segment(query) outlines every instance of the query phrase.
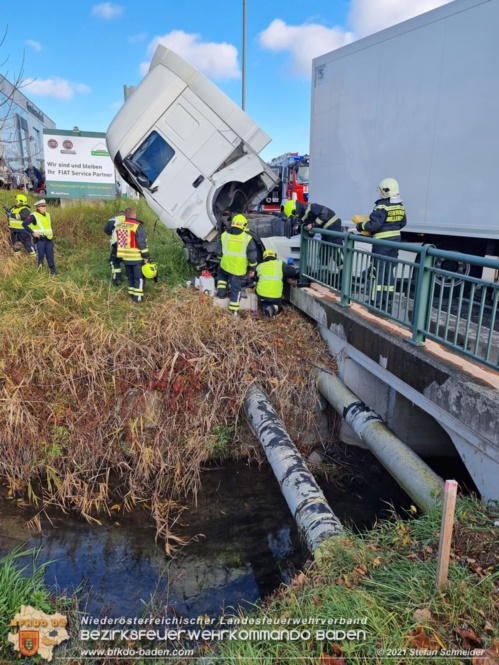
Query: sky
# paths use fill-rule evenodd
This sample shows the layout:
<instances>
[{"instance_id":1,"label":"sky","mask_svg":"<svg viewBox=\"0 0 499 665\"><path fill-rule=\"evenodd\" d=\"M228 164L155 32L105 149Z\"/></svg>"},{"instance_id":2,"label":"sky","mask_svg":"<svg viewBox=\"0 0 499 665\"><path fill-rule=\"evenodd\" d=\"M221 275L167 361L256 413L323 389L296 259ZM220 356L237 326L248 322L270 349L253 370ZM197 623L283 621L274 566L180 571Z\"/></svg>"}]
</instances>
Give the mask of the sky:
<instances>
[{"instance_id":1,"label":"sky","mask_svg":"<svg viewBox=\"0 0 499 665\"><path fill-rule=\"evenodd\" d=\"M242 95L243 0L115 0L107 2L81 0L77 3L46 0L35 10L24 3L5 0L0 21L0 37L6 33L0 47L0 72L12 82L21 74L24 94L55 122L58 129L71 129L76 125L83 131L105 131L123 102L123 85L137 85L145 74L155 48L160 43L175 51L201 71L240 106ZM449 0L246 0L246 112L272 138L272 142L261 154L266 160L287 152L309 153L309 142L312 59L350 42L444 4Z\"/></svg>"}]
</instances>

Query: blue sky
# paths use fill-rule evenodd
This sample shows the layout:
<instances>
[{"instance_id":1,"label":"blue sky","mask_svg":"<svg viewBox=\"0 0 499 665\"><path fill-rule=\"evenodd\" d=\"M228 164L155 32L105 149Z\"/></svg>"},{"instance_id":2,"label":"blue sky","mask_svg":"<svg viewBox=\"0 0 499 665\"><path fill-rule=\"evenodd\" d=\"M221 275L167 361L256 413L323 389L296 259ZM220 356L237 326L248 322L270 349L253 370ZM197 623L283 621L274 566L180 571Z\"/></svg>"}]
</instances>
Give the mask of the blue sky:
<instances>
[{"instance_id":1,"label":"blue sky","mask_svg":"<svg viewBox=\"0 0 499 665\"><path fill-rule=\"evenodd\" d=\"M156 44L162 43L176 51L204 73L237 103L241 104L242 28L243 0L177 0L173 1L133 0L62 2L45 0L35 12L29 4L7 1L0 19L0 32L7 31L0 53L0 72L12 81L20 73L24 55L22 75L25 85L23 92L63 130L76 126L85 131L105 131L123 101L123 85L137 85L145 73ZM274 140L262 154L267 160L288 151L306 153L309 147L310 77L312 58L366 35L443 4L447 0L286 0L247 0L247 44L246 111Z\"/></svg>"}]
</instances>

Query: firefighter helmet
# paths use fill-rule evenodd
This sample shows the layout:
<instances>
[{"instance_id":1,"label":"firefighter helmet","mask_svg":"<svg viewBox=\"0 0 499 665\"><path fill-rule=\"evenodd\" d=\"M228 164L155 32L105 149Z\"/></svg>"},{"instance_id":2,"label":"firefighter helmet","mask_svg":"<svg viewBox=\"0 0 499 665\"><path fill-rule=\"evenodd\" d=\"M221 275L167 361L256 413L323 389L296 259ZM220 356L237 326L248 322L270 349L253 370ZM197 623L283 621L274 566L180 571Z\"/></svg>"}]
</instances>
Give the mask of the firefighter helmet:
<instances>
[{"instance_id":1,"label":"firefighter helmet","mask_svg":"<svg viewBox=\"0 0 499 665\"><path fill-rule=\"evenodd\" d=\"M145 278L150 279L154 279L157 275L157 264L148 262L142 266L142 273Z\"/></svg>"},{"instance_id":2,"label":"firefighter helmet","mask_svg":"<svg viewBox=\"0 0 499 665\"><path fill-rule=\"evenodd\" d=\"M22 194L18 194L15 198L17 203L20 205L26 205L27 203L27 198L26 196Z\"/></svg>"},{"instance_id":3,"label":"firefighter helmet","mask_svg":"<svg viewBox=\"0 0 499 665\"><path fill-rule=\"evenodd\" d=\"M244 230L247 230L248 226L248 223L246 218L241 214L238 214L233 217L232 221L231 226L237 228Z\"/></svg>"},{"instance_id":4,"label":"firefighter helmet","mask_svg":"<svg viewBox=\"0 0 499 665\"><path fill-rule=\"evenodd\" d=\"M296 200L290 200L285 203L283 207L283 211L286 217L288 218L295 214L296 214Z\"/></svg>"},{"instance_id":5,"label":"firefighter helmet","mask_svg":"<svg viewBox=\"0 0 499 665\"><path fill-rule=\"evenodd\" d=\"M391 178L384 178L380 183L378 189L383 199L384 198L388 198L394 196L398 196L400 192L398 183L395 179Z\"/></svg>"},{"instance_id":6,"label":"firefighter helmet","mask_svg":"<svg viewBox=\"0 0 499 665\"><path fill-rule=\"evenodd\" d=\"M263 260L270 258L276 259L277 257L277 255L275 251L271 249L266 249L263 254Z\"/></svg>"}]
</instances>

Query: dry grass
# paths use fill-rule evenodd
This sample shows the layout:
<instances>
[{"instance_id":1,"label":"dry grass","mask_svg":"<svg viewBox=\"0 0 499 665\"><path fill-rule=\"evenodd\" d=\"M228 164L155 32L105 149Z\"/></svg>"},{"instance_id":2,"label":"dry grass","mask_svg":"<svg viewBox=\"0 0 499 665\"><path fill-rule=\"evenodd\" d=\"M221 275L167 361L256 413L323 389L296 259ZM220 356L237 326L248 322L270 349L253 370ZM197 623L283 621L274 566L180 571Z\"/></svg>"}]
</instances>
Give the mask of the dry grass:
<instances>
[{"instance_id":1,"label":"dry grass","mask_svg":"<svg viewBox=\"0 0 499 665\"><path fill-rule=\"evenodd\" d=\"M154 302L137 309L120 293L113 292L106 284L78 283L63 275L53 278L36 272L25 257L18 259L4 243L0 248L3 276L10 276L10 298L17 288L19 296L3 308L0 326L0 475L7 479L12 495L23 496L43 509L47 504L55 504L93 520L100 514L128 510L141 503L150 510L168 550L175 540L171 527L182 509L182 502L199 487L201 465L209 458L214 436L225 428L236 428L230 454L239 454L243 448L258 459L259 448L242 426L241 404L248 385L257 379L267 391L286 426L298 433L297 442L310 427L316 393L311 370L326 346L311 324L290 308L275 322L249 316L236 320L186 288L161 285Z\"/></svg>"}]
</instances>

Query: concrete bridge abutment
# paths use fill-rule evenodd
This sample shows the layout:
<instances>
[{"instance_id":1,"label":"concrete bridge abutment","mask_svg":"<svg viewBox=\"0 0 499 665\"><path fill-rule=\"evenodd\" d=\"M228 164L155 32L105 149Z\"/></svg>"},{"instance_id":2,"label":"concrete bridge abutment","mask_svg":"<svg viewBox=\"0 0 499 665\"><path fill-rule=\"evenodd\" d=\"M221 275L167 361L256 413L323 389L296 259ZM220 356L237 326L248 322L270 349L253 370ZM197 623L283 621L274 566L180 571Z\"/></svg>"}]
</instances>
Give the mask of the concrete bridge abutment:
<instances>
[{"instance_id":1,"label":"concrete bridge abutment","mask_svg":"<svg viewBox=\"0 0 499 665\"><path fill-rule=\"evenodd\" d=\"M450 457L458 453L484 499L499 499L499 374L457 355L433 342L429 342L423 347L417 347L409 343L410 331L392 322L383 320L357 304L346 308L339 305L339 296L323 287L314 285L306 289L291 288L290 301L315 321L337 362L339 376L346 386L373 410L379 413L393 432L419 455L429 460L433 457ZM362 442L344 421L339 435L344 442L365 447Z\"/></svg>"}]
</instances>

